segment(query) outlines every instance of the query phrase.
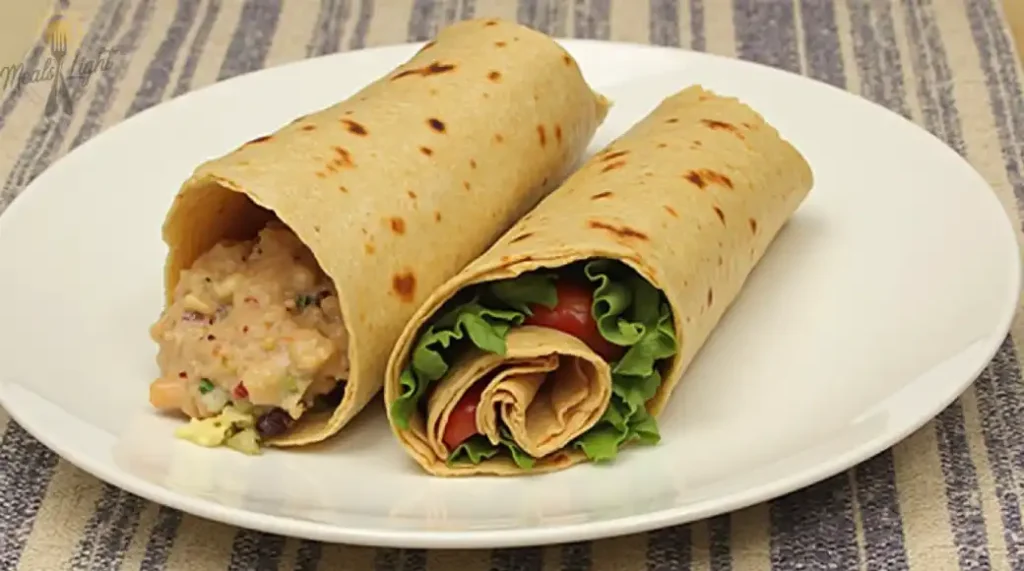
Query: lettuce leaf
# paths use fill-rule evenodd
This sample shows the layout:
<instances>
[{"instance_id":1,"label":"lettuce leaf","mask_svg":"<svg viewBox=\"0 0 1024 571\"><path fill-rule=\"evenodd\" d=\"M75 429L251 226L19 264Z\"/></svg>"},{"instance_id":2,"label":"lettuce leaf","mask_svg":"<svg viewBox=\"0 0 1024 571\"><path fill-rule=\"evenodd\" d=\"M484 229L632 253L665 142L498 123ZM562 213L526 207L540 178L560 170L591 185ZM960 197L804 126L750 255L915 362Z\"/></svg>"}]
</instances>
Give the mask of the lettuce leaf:
<instances>
[{"instance_id":1,"label":"lettuce leaf","mask_svg":"<svg viewBox=\"0 0 1024 571\"><path fill-rule=\"evenodd\" d=\"M449 464L467 461L475 465L486 459L491 458L499 452L501 447L507 449L513 460L520 469L529 470L535 465L536 460L520 448L515 442L506 427L500 426L500 446L492 444L486 436L478 434L469 438L450 453L448 460Z\"/></svg>"}]
</instances>

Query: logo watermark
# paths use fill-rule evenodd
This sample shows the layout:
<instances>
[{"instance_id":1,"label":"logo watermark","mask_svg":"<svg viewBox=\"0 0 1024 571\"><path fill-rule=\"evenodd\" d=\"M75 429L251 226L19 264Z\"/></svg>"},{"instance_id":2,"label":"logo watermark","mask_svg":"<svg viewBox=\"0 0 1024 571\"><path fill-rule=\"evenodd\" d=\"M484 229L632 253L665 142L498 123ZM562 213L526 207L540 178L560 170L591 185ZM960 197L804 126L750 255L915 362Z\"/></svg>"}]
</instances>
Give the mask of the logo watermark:
<instances>
[{"instance_id":1,"label":"logo watermark","mask_svg":"<svg viewBox=\"0 0 1024 571\"><path fill-rule=\"evenodd\" d=\"M19 89L31 84L49 83L49 90L44 110L47 117L51 117L61 112L69 116L73 111L74 104L68 85L68 80L78 80L84 84L96 73L112 69L112 60L118 53L117 48L102 48L93 54L83 54L76 44L80 41L75 24L64 15L55 15L50 20L43 34L47 55L44 61L33 69L26 69L23 62L0 67L0 94L10 89Z\"/></svg>"}]
</instances>

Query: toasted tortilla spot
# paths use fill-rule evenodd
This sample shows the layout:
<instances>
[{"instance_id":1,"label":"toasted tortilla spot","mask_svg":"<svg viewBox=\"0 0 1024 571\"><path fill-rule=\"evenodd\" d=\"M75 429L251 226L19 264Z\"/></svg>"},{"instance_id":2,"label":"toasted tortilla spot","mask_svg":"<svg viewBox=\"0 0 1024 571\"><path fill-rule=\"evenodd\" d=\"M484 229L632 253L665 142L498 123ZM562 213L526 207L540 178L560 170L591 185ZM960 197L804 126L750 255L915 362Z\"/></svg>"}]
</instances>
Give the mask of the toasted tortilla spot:
<instances>
[{"instance_id":1,"label":"toasted tortilla spot","mask_svg":"<svg viewBox=\"0 0 1024 571\"><path fill-rule=\"evenodd\" d=\"M496 82L500 81L501 77L501 73L497 71L492 71L488 74L488 78L492 81Z\"/></svg>"},{"instance_id":2,"label":"toasted tortilla spot","mask_svg":"<svg viewBox=\"0 0 1024 571\"><path fill-rule=\"evenodd\" d=\"M398 235L404 235L406 227L404 219L400 217L391 217L389 221L392 232Z\"/></svg>"},{"instance_id":3,"label":"toasted tortilla spot","mask_svg":"<svg viewBox=\"0 0 1024 571\"><path fill-rule=\"evenodd\" d=\"M537 125L537 129L540 145L541 147L545 147L547 139L545 127L542 125Z\"/></svg>"},{"instance_id":4,"label":"toasted tortilla spot","mask_svg":"<svg viewBox=\"0 0 1024 571\"><path fill-rule=\"evenodd\" d=\"M702 147L703 145L702 141L698 140L696 140L691 144L695 147Z\"/></svg>"},{"instance_id":5,"label":"toasted tortilla spot","mask_svg":"<svg viewBox=\"0 0 1024 571\"><path fill-rule=\"evenodd\" d=\"M680 120L677 118L671 118L667 120L666 119L666 123L673 124L678 122Z\"/></svg>"},{"instance_id":6,"label":"toasted tortilla spot","mask_svg":"<svg viewBox=\"0 0 1024 571\"><path fill-rule=\"evenodd\" d=\"M410 270L406 270L394 275L392 279L392 291L404 302L409 303L413 301L415 297L416 283L415 275Z\"/></svg>"},{"instance_id":7,"label":"toasted tortilla spot","mask_svg":"<svg viewBox=\"0 0 1024 571\"><path fill-rule=\"evenodd\" d=\"M440 120L432 117L428 119L428 123L431 129L437 132L442 133L446 133L446 127L444 123Z\"/></svg>"},{"instance_id":8,"label":"toasted tortilla spot","mask_svg":"<svg viewBox=\"0 0 1024 571\"><path fill-rule=\"evenodd\" d=\"M341 147L336 146L333 148L337 156L335 163L339 166L353 167L355 166L350 153L345 149Z\"/></svg>"},{"instance_id":9,"label":"toasted tortilla spot","mask_svg":"<svg viewBox=\"0 0 1024 571\"><path fill-rule=\"evenodd\" d=\"M658 148L666 148L668 145L665 143L659 143L655 146Z\"/></svg>"},{"instance_id":10,"label":"toasted tortilla spot","mask_svg":"<svg viewBox=\"0 0 1024 571\"><path fill-rule=\"evenodd\" d=\"M467 181L463 181L463 185L465 190L471 190L471 186L469 182Z\"/></svg>"},{"instance_id":11,"label":"toasted tortilla spot","mask_svg":"<svg viewBox=\"0 0 1024 571\"><path fill-rule=\"evenodd\" d=\"M556 141L560 146L562 142L562 129L559 123L555 125L555 131L554 129Z\"/></svg>"},{"instance_id":12,"label":"toasted tortilla spot","mask_svg":"<svg viewBox=\"0 0 1024 571\"><path fill-rule=\"evenodd\" d=\"M314 225L313 228L315 233L320 233L321 231L321 227L318 225Z\"/></svg>"},{"instance_id":13,"label":"toasted tortilla spot","mask_svg":"<svg viewBox=\"0 0 1024 571\"><path fill-rule=\"evenodd\" d=\"M628 155L630 151L616 151L613 153L609 153L601 158L601 162L605 163L611 160Z\"/></svg>"},{"instance_id":14,"label":"toasted tortilla spot","mask_svg":"<svg viewBox=\"0 0 1024 571\"><path fill-rule=\"evenodd\" d=\"M497 47L502 48L506 46L507 44L506 42L502 41L497 41L493 44Z\"/></svg>"},{"instance_id":15,"label":"toasted tortilla spot","mask_svg":"<svg viewBox=\"0 0 1024 571\"><path fill-rule=\"evenodd\" d=\"M375 253L376 250L374 245L372 243L368 242L364 245L364 249L366 253L371 255Z\"/></svg>"},{"instance_id":16,"label":"toasted tortilla spot","mask_svg":"<svg viewBox=\"0 0 1024 571\"><path fill-rule=\"evenodd\" d=\"M757 223L756 219L752 218L750 218L748 222L749 222L749 226L751 230L751 232L756 234L757 230Z\"/></svg>"},{"instance_id":17,"label":"toasted tortilla spot","mask_svg":"<svg viewBox=\"0 0 1024 571\"><path fill-rule=\"evenodd\" d=\"M678 218L678 214L676 210L671 207L672 206L665 205L664 208L671 216Z\"/></svg>"},{"instance_id":18,"label":"toasted tortilla spot","mask_svg":"<svg viewBox=\"0 0 1024 571\"><path fill-rule=\"evenodd\" d=\"M431 156L433 153L432 149L429 148L422 145L419 149L421 153L422 153L427 156Z\"/></svg>"},{"instance_id":19,"label":"toasted tortilla spot","mask_svg":"<svg viewBox=\"0 0 1024 571\"><path fill-rule=\"evenodd\" d=\"M496 133L494 136L494 140L498 143L502 143L504 141L504 137L500 133Z\"/></svg>"},{"instance_id":20,"label":"toasted tortilla spot","mask_svg":"<svg viewBox=\"0 0 1024 571\"><path fill-rule=\"evenodd\" d=\"M474 160L476 159L470 159L469 163L471 168L474 169L478 168L477 167L477 162Z\"/></svg>"},{"instance_id":21,"label":"toasted tortilla spot","mask_svg":"<svg viewBox=\"0 0 1024 571\"><path fill-rule=\"evenodd\" d=\"M315 175L319 178L326 178L327 174L321 171L316 171Z\"/></svg>"},{"instance_id":22,"label":"toasted tortilla spot","mask_svg":"<svg viewBox=\"0 0 1024 571\"><path fill-rule=\"evenodd\" d=\"M268 141L272 138L272 135L265 135L263 136L257 137L253 139L246 143L247 144L256 144Z\"/></svg>"},{"instance_id":23,"label":"toasted tortilla spot","mask_svg":"<svg viewBox=\"0 0 1024 571\"><path fill-rule=\"evenodd\" d=\"M339 190L343 193L348 193L348 189L344 186L339 186Z\"/></svg>"},{"instance_id":24,"label":"toasted tortilla spot","mask_svg":"<svg viewBox=\"0 0 1024 571\"><path fill-rule=\"evenodd\" d=\"M368 133L364 126L352 120L348 119L342 119L341 121L346 127L348 131L352 133L360 136L364 136L368 134Z\"/></svg>"},{"instance_id":25,"label":"toasted tortilla spot","mask_svg":"<svg viewBox=\"0 0 1024 571\"><path fill-rule=\"evenodd\" d=\"M707 294L707 305L709 309L713 304L713 290L709 287Z\"/></svg>"},{"instance_id":26,"label":"toasted tortilla spot","mask_svg":"<svg viewBox=\"0 0 1024 571\"><path fill-rule=\"evenodd\" d=\"M725 122L711 119L702 119L701 122L713 130L724 130L732 132L738 137L742 139L744 138L743 134L733 125Z\"/></svg>"},{"instance_id":27,"label":"toasted tortilla spot","mask_svg":"<svg viewBox=\"0 0 1024 571\"><path fill-rule=\"evenodd\" d=\"M534 233L530 232L526 232L510 240L509 244L522 241L534 235Z\"/></svg>"},{"instance_id":28,"label":"toasted tortilla spot","mask_svg":"<svg viewBox=\"0 0 1024 571\"><path fill-rule=\"evenodd\" d=\"M716 214L720 220L723 224L723 226L726 222L725 215L723 211L717 206L713 206L713 208Z\"/></svg>"},{"instance_id":29,"label":"toasted tortilla spot","mask_svg":"<svg viewBox=\"0 0 1024 571\"><path fill-rule=\"evenodd\" d=\"M606 198L613 196L613 193L610 191L605 191L600 193L596 194L591 197L591 200L598 200Z\"/></svg>"},{"instance_id":30,"label":"toasted tortilla spot","mask_svg":"<svg viewBox=\"0 0 1024 571\"><path fill-rule=\"evenodd\" d=\"M604 173L615 169L620 168L626 165L626 160L619 160L621 161L616 161L606 165L600 172Z\"/></svg>"},{"instance_id":31,"label":"toasted tortilla spot","mask_svg":"<svg viewBox=\"0 0 1024 571\"><path fill-rule=\"evenodd\" d=\"M317 129L316 125L308 124L303 126L300 128L304 131L311 131Z\"/></svg>"},{"instance_id":32,"label":"toasted tortilla spot","mask_svg":"<svg viewBox=\"0 0 1024 571\"><path fill-rule=\"evenodd\" d=\"M644 241L648 241L649 237L644 233L628 227L617 227L611 224L597 220L588 220L588 227L601 230L614 234L616 237L624 239L635 238Z\"/></svg>"},{"instance_id":33,"label":"toasted tortilla spot","mask_svg":"<svg viewBox=\"0 0 1024 571\"><path fill-rule=\"evenodd\" d=\"M440 222L442 220L442 216L440 212L441 211L435 211L434 214L434 218L436 222Z\"/></svg>"},{"instance_id":34,"label":"toasted tortilla spot","mask_svg":"<svg viewBox=\"0 0 1024 571\"><path fill-rule=\"evenodd\" d=\"M486 27L494 26L498 24L498 22L499 21L491 19L493 20L487 20L484 25Z\"/></svg>"},{"instance_id":35,"label":"toasted tortilla spot","mask_svg":"<svg viewBox=\"0 0 1024 571\"><path fill-rule=\"evenodd\" d=\"M567 67L572 65L572 59L569 54L565 54L564 56L563 54L563 61Z\"/></svg>"},{"instance_id":36,"label":"toasted tortilla spot","mask_svg":"<svg viewBox=\"0 0 1024 571\"><path fill-rule=\"evenodd\" d=\"M409 190L408 189L407 194L411 199L416 200L418 196L417 195L414 191Z\"/></svg>"},{"instance_id":37,"label":"toasted tortilla spot","mask_svg":"<svg viewBox=\"0 0 1024 571\"><path fill-rule=\"evenodd\" d=\"M421 68L408 69L398 73L391 78L392 81L411 76L418 75L424 77L446 73L455 69L455 64L446 64L435 61L426 66Z\"/></svg>"},{"instance_id":38,"label":"toasted tortilla spot","mask_svg":"<svg viewBox=\"0 0 1024 571\"><path fill-rule=\"evenodd\" d=\"M720 253L718 256L718 261L717 259L718 266L722 266L724 264L724 260L722 255Z\"/></svg>"},{"instance_id":39,"label":"toasted tortilla spot","mask_svg":"<svg viewBox=\"0 0 1024 571\"><path fill-rule=\"evenodd\" d=\"M718 172L707 169L696 169L687 172L682 176L697 186L702 189L706 188L709 184L717 184L725 186L732 189L733 185L730 178Z\"/></svg>"}]
</instances>

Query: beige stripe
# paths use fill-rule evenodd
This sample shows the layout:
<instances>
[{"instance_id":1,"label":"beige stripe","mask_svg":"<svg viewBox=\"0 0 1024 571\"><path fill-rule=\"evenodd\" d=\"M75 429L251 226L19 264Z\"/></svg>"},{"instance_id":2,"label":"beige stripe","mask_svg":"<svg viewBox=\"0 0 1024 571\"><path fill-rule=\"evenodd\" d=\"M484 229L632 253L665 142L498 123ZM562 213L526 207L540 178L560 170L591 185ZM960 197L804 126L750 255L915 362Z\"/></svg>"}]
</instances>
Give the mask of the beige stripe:
<instances>
[{"instance_id":1,"label":"beige stripe","mask_svg":"<svg viewBox=\"0 0 1024 571\"><path fill-rule=\"evenodd\" d=\"M762 503L738 512L732 515L731 537L734 571L760 571L769 568L771 564L770 525L770 513L768 504Z\"/></svg>"},{"instance_id":2,"label":"beige stripe","mask_svg":"<svg viewBox=\"0 0 1024 571\"><path fill-rule=\"evenodd\" d=\"M405 42L408 35L409 18L412 12L413 0L390 0L386 3L376 2L375 7L375 13L370 24L367 37L367 46L388 45Z\"/></svg>"},{"instance_id":3,"label":"beige stripe","mask_svg":"<svg viewBox=\"0 0 1024 571\"><path fill-rule=\"evenodd\" d=\"M612 2L609 19L611 28L610 35L610 40L649 44L649 2L641 2L617 0Z\"/></svg>"},{"instance_id":4,"label":"beige stripe","mask_svg":"<svg viewBox=\"0 0 1024 571\"><path fill-rule=\"evenodd\" d=\"M201 0L200 4L196 7L195 17L192 22L180 48L178 56L175 61L170 73L168 83L164 95L164 99L170 98L175 91L180 77L188 60L189 53L198 33L206 14L209 4L215 0Z\"/></svg>"},{"instance_id":5,"label":"beige stripe","mask_svg":"<svg viewBox=\"0 0 1024 571\"><path fill-rule=\"evenodd\" d=\"M322 549L321 558L317 568L320 571L332 571L344 569L361 570L369 570L374 568L375 549L336 544L325 544ZM450 568L462 571L461 567ZM464 571L473 571L467 567Z\"/></svg>"},{"instance_id":6,"label":"beige stripe","mask_svg":"<svg viewBox=\"0 0 1024 571\"><path fill-rule=\"evenodd\" d=\"M149 541L149 538L157 521L160 508L159 505L151 502L145 502L142 506L142 510L140 514L138 525L126 551L121 569L140 569L143 560L145 556L145 551Z\"/></svg>"},{"instance_id":7,"label":"beige stripe","mask_svg":"<svg viewBox=\"0 0 1024 571\"><path fill-rule=\"evenodd\" d=\"M478 0L476 3L476 16L479 18L491 17L505 19L511 21L517 21L517 2L513 0Z\"/></svg>"},{"instance_id":8,"label":"beige stripe","mask_svg":"<svg viewBox=\"0 0 1024 571\"><path fill-rule=\"evenodd\" d=\"M644 566L639 562L645 561L647 556L647 548L648 534L635 534L629 536L614 538L592 543L592 571L630 571Z\"/></svg>"},{"instance_id":9,"label":"beige stripe","mask_svg":"<svg viewBox=\"0 0 1024 571\"><path fill-rule=\"evenodd\" d=\"M307 46L312 43L319 14L319 3L306 3L305 9L282 9L274 37L269 50L265 64L267 68L305 58L307 53Z\"/></svg>"},{"instance_id":10,"label":"beige stripe","mask_svg":"<svg viewBox=\"0 0 1024 571\"><path fill-rule=\"evenodd\" d=\"M891 10L893 18L893 25L896 32L896 43L900 58L900 65L903 72L903 83L906 96L905 98L911 115L911 119L919 125L923 125L923 115L916 92L917 78L914 73L908 35L906 31L908 28L904 18L904 13L902 9L895 8Z\"/></svg>"},{"instance_id":11,"label":"beige stripe","mask_svg":"<svg viewBox=\"0 0 1024 571\"><path fill-rule=\"evenodd\" d=\"M795 40L798 53L798 60L802 75L809 75L809 65L806 50L804 28L802 20L802 15L801 2L795 0L792 2L794 11L794 18Z\"/></svg>"},{"instance_id":12,"label":"beige stripe","mask_svg":"<svg viewBox=\"0 0 1024 571\"><path fill-rule=\"evenodd\" d=\"M220 2L220 8L199 62L194 73L191 88L194 90L212 83L216 80L239 19L243 2L236 1Z\"/></svg>"},{"instance_id":13,"label":"beige stripe","mask_svg":"<svg viewBox=\"0 0 1024 571\"><path fill-rule=\"evenodd\" d=\"M692 560L691 571L710 571L710 532L709 525L707 520L702 520L690 525L691 539L691 558Z\"/></svg>"},{"instance_id":14,"label":"beige stripe","mask_svg":"<svg viewBox=\"0 0 1024 571\"><path fill-rule=\"evenodd\" d=\"M561 546L555 545L547 546L542 549L542 571L560 571L561 567Z\"/></svg>"},{"instance_id":15,"label":"beige stripe","mask_svg":"<svg viewBox=\"0 0 1024 571\"><path fill-rule=\"evenodd\" d=\"M905 543L910 569L925 569L929 571L958 570L957 558L944 556L940 550L952 548L952 534L949 522L949 516L945 507L946 489L940 462L934 422L932 422L893 448L895 480L904 527Z\"/></svg>"},{"instance_id":16,"label":"beige stripe","mask_svg":"<svg viewBox=\"0 0 1024 571\"><path fill-rule=\"evenodd\" d=\"M103 483L63 460L58 463L37 515L35 524L29 536L18 568L26 570L54 570L67 568L103 490Z\"/></svg>"},{"instance_id":17,"label":"beige stripe","mask_svg":"<svg viewBox=\"0 0 1024 571\"><path fill-rule=\"evenodd\" d=\"M985 522L985 530L991 554L990 562L994 571L1009 570L1009 562L1006 558L1006 549L999 502L996 494L994 476L988 458L988 451L983 438L976 392L972 386L961 398L965 429L968 439L968 448L972 462L976 468L982 511Z\"/></svg>"},{"instance_id":18,"label":"beige stripe","mask_svg":"<svg viewBox=\"0 0 1024 571\"><path fill-rule=\"evenodd\" d=\"M227 569L230 560L234 537L238 531L237 528L184 514L167 563L167 569L193 569L200 563L209 569Z\"/></svg>"},{"instance_id":19,"label":"beige stripe","mask_svg":"<svg viewBox=\"0 0 1024 571\"><path fill-rule=\"evenodd\" d=\"M731 2L721 1L704 2L705 35L707 52L730 57L736 57L737 51L735 30L733 22L733 11Z\"/></svg>"},{"instance_id":20,"label":"beige stripe","mask_svg":"<svg viewBox=\"0 0 1024 571\"><path fill-rule=\"evenodd\" d=\"M864 533L864 528L863 513L860 506L856 473L854 469L846 471L845 475L851 490L850 496L852 507L854 513L855 535L858 553L858 559L861 563L862 568L866 566L866 539Z\"/></svg>"},{"instance_id":21,"label":"beige stripe","mask_svg":"<svg viewBox=\"0 0 1024 571\"><path fill-rule=\"evenodd\" d=\"M282 571L296 569L298 562L298 552L300 544L299 540L292 538L286 538L278 565L278 569Z\"/></svg>"},{"instance_id":22,"label":"beige stripe","mask_svg":"<svg viewBox=\"0 0 1024 571\"><path fill-rule=\"evenodd\" d=\"M844 0L835 1L835 15L839 45L846 82L846 89L857 94L861 94L861 81L859 68L857 64L854 50L851 21L851 17Z\"/></svg>"}]
</instances>

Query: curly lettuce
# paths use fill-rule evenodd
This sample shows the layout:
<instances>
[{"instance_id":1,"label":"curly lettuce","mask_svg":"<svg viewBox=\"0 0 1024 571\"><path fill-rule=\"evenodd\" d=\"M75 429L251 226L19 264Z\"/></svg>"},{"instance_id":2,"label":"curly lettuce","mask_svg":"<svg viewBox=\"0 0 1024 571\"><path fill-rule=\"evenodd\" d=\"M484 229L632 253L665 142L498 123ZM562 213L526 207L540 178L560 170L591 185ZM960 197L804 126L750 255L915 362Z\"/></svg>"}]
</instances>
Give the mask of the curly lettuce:
<instances>
[{"instance_id":1,"label":"curly lettuce","mask_svg":"<svg viewBox=\"0 0 1024 571\"><path fill-rule=\"evenodd\" d=\"M646 403L657 393L662 380L655 364L675 354L676 342L670 307L659 290L622 264L608 260L593 260L584 264L583 273L595 286L592 313L602 336L611 343L628 348L619 360L611 364L613 385L611 402L598 423L571 443L593 461L613 460L625 443L656 444L660 439L657 423L646 409ZM410 418L431 386L447 374L449 361L459 342L468 340L479 349L501 355L506 353L505 338L512 327L521 325L531 313L530 306L539 304L552 309L558 301L554 274L530 273L513 279L490 283L480 287L472 298L447 310L423 332L413 349L410 362L401 375L402 393L392 405L392 417L400 428L406 429ZM472 437L451 452L447 461L477 463L495 456L504 448L520 468L530 469L536 461L515 444L505 427L501 427L500 443L496 445L480 434Z\"/></svg>"}]
</instances>

